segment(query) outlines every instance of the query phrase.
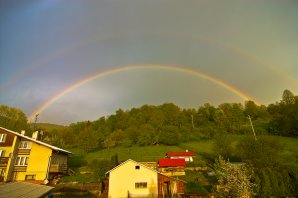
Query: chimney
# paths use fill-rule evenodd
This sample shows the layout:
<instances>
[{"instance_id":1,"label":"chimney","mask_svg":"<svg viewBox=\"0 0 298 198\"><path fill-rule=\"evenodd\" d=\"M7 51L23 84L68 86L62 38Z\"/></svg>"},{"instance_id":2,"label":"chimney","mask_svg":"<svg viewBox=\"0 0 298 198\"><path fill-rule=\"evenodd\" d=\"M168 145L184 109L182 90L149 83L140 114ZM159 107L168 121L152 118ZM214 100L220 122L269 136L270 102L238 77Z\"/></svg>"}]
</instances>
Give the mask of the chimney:
<instances>
[{"instance_id":1,"label":"chimney","mask_svg":"<svg viewBox=\"0 0 298 198\"><path fill-rule=\"evenodd\" d=\"M38 139L38 135L39 135L38 131L35 131L34 133L33 131L32 138L37 140Z\"/></svg>"},{"instance_id":2,"label":"chimney","mask_svg":"<svg viewBox=\"0 0 298 198\"><path fill-rule=\"evenodd\" d=\"M21 130L21 135L25 136L25 130Z\"/></svg>"}]
</instances>

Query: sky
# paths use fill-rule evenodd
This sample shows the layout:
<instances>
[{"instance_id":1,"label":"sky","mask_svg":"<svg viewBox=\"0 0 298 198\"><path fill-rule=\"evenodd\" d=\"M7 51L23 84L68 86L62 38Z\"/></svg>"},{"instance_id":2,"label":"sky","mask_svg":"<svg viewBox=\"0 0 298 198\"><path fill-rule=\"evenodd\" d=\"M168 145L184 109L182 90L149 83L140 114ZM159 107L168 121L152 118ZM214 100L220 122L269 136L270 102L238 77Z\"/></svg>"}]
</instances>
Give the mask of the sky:
<instances>
[{"instance_id":1,"label":"sky","mask_svg":"<svg viewBox=\"0 0 298 198\"><path fill-rule=\"evenodd\" d=\"M298 1L294 0L175 0L71 0L0 0L0 104L21 109L32 123L35 114L39 114L38 121L66 125L77 121L92 120L113 114L118 109L127 110L147 104L152 105L160 105L167 102L172 102L182 108L198 108L206 102L216 106L223 103L243 103L250 98L258 104L266 105L280 101L283 90L288 89L297 95L298 87Z\"/></svg>"}]
</instances>

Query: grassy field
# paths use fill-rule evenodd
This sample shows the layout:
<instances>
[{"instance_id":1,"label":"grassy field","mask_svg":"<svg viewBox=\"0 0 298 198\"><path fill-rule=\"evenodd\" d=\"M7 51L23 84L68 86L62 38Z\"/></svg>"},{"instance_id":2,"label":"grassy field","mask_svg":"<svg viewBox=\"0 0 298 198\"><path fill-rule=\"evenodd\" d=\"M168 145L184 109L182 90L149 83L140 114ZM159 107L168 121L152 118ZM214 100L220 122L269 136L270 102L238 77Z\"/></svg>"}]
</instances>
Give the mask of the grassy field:
<instances>
[{"instance_id":1,"label":"grassy field","mask_svg":"<svg viewBox=\"0 0 298 198\"><path fill-rule=\"evenodd\" d=\"M118 154L118 157L119 161L124 161L128 159L132 159L136 161L143 162L157 161L160 157L161 158L165 157L167 151L181 151L185 150L177 146L144 146L146 147L141 147L117 148L107 149L101 150L87 154L85 158L89 161L96 158L97 159L107 159L111 158L112 155Z\"/></svg>"},{"instance_id":2,"label":"grassy field","mask_svg":"<svg viewBox=\"0 0 298 198\"><path fill-rule=\"evenodd\" d=\"M33 126L36 125L36 128L41 129L47 131L51 131L55 129L59 130L65 127L61 125L52 124L44 123L35 123L37 124L32 123L31 125Z\"/></svg>"},{"instance_id":3,"label":"grassy field","mask_svg":"<svg viewBox=\"0 0 298 198\"><path fill-rule=\"evenodd\" d=\"M80 150L72 150L75 154L83 156L88 163L94 159L110 159L112 155L118 154L118 158L120 162L128 159L132 159L140 162L153 161L157 162L159 158L165 157L166 152L171 151L184 151L187 149L193 151L197 153L199 157L205 156L207 155L211 156L214 154L213 149L214 139L206 139L198 141L183 143L177 146L167 146L161 145L157 146L131 147L127 148L119 147L115 148L98 150L87 154L85 154ZM294 138L274 136L269 136L272 138L278 140L283 147L283 149L280 153L280 157L282 158L285 163L294 163L298 164L298 138ZM228 135L232 142L232 146L235 147L239 140L245 137L242 135Z\"/></svg>"},{"instance_id":4,"label":"grassy field","mask_svg":"<svg viewBox=\"0 0 298 198\"><path fill-rule=\"evenodd\" d=\"M86 171L95 171L90 169L88 165L94 160L109 159L117 153L119 162L122 162L128 159L132 159L139 162L157 162L161 158L165 157L166 152L171 151L184 151L187 149L196 152L198 156L196 157L194 165L197 166L206 166L211 159L216 159L213 150L214 139L205 139L199 141L183 143L177 146L167 146L161 145L157 146L133 147L126 148L120 147L115 148L98 150L87 154L80 149L76 149L70 150L75 153L71 158L76 160L76 166L72 168L78 173L74 176L64 178L65 181L76 181L84 183L87 183L91 181L97 181L99 180L92 174L83 175L79 172ZM286 137L270 136L270 137L279 141L283 148L280 154L281 159L284 164L298 165L298 138L290 138ZM211 185L214 181L209 181L209 177L206 177L205 173L195 171L182 178L189 182L193 182L194 178L196 180L200 179L202 183L208 183L208 181ZM245 137L241 135L230 135L229 137L232 142L232 146L235 147L240 139ZM210 185L207 185L199 189L201 189L203 193L205 189L210 190ZM196 185L195 188L198 188Z\"/></svg>"}]
</instances>

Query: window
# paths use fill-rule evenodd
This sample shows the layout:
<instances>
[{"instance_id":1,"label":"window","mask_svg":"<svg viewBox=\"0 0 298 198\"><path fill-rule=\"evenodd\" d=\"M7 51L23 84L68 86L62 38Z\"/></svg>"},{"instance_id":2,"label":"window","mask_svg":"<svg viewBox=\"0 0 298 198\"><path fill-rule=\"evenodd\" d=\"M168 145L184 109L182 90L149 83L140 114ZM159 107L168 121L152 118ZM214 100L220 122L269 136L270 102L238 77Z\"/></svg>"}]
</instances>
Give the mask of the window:
<instances>
[{"instance_id":1,"label":"window","mask_svg":"<svg viewBox=\"0 0 298 198\"><path fill-rule=\"evenodd\" d=\"M142 189L147 188L147 182L136 182L135 184L135 188L138 189Z\"/></svg>"},{"instance_id":2,"label":"window","mask_svg":"<svg viewBox=\"0 0 298 198\"><path fill-rule=\"evenodd\" d=\"M31 147L31 142L29 141L21 141L19 145L19 148L22 149L30 149Z\"/></svg>"},{"instance_id":3,"label":"window","mask_svg":"<svg viewBox=\"0 0 298 198\"><path fill-rule=\"evenodd\" d=\"M0 134L0 142L5 142L7 134Z\"/></svg>"},{"instance_id":4,"label":"window","mask_svg":"<svg viewBox=\"0 0 298 198\"><path fill-rule=\"evenodd\" d=\"M23 156L18 156L15 163L16 166L27 166L28 165L28 161L29 157Z\"/></svg>"},{"instance_id":5,"label":"window","mask_svg":"<svg viewBox=\"0 0 298 198\"><path fill-rule=\"evenodd\" d=\"M5 150L0 150L0 157L4 157L5 155Z\"/></svg>"},{"instance_id":6,"label":"window","mask_svg":"<svg viewBox=\"0 0 298 198\"><path fill-rule=\"evenodd\" d=\"M139 170L140 168L140 166L135 166L135 169Z\"/></svg>"},{"instance_id":7,"label":"window","mask_svg":"<svg viewBox=\"0 0 298 198\"><path fill-rule=\"evenodd\" d=\"M35 176L37 175L26 175L25 178L25 180L35 180Z\"/></svg>"}]
</instances>

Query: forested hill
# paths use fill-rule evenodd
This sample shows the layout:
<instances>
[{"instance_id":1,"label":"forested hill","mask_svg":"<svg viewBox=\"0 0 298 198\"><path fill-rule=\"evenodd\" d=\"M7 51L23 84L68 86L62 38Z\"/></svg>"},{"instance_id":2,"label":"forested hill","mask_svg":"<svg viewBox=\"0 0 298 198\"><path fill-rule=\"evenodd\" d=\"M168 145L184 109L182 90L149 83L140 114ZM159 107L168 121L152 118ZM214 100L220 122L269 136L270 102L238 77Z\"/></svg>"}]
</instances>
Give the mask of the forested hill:
<instances>
[{"instance_id":1,"label":"forested hill","mask_svg":"<svg viewBox=\"0 0 298 198\"><path fill-rule=\"evenodd\" d=\"M116 146L149 145L158 144L175 145L182 142L211 137L224 134L252 134L252 126L257 134L271 134L285 136L298 136L298 97L288 90L284 90L281 101L267 106L263 105L258 106L252 101L246 101L245 104L237 103L223 103L216 107L210 104L205 104L196 109L182 109L172 103L167 103L157 106L149 105L145 105L125 111L119 109L114 114L107 117L102 117L94 121L85 121L71 124L67 127L46 131L49 141L59 146L79 146L87 151L100 147L104 147L108 148ZM249 117L251 118L252 124L250 122Z\"/></svg>"},{"instance_id":2,"label":"forested hill","mask_svg":"<svg viewBox=\"0 0 298 198\"><path fill-rule=\"evenodd\" d=\"M172 103L166 103L158 106L146 105L125 111L118 109L115 114L106 117L102 117L97 120L74 123L66 127L59 127L52 125L37 125L34 127L44 130L44 135L45 141L58 146L67 147L80 146L88 151L98 147L113 147L119 145L124 146L160 144L173 145L186 141L212 137L217 135L226 134L252 134L252 125L257 134L270 134L286 136L298 136L298 97L288 90L284 90L281 101L271 104L267 106L263 105L258 106L252 101L246 101L245 104L237 103L223 103L216 107L208 103L201 106L197 109L182 109ZM0 125L13 130L27 129L32 131L32 127L25 126L24 121L24 114L19 110L5 106L0 106L1 116ZM18 114L11 114L12 110L16 110ZM251 118L252 123L247 117ZM18 117L13 118L14 115Z\"/></svg>"}]
</instances>

